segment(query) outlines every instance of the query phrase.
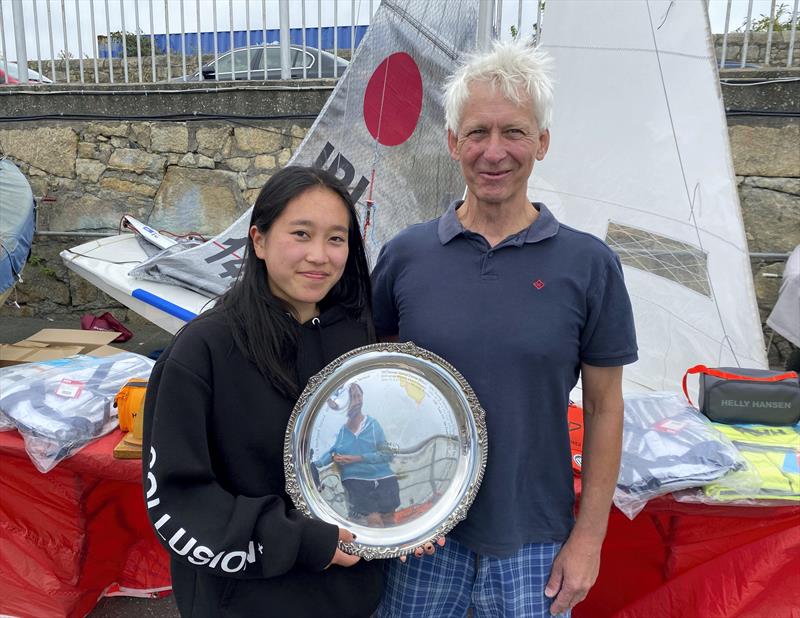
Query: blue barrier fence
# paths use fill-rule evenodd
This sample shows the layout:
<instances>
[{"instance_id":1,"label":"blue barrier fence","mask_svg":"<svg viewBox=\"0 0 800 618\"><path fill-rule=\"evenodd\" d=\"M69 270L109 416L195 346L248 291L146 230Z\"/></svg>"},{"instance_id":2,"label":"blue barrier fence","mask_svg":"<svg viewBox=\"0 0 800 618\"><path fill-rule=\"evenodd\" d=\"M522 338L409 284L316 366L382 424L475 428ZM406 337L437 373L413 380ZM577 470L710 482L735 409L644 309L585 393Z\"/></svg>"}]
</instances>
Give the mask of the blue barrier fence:
<instances>
[{"instance_id":1,"label":"blue barrier fence","mask_svg":"<svg viewBox=\"0 0 800 618\"><path fill-rule=\"evenodd\" d=\"M306 46L326 49L334 49L334 36L336 36L336 46L340 49L350 49L352 34L355 38L354 48L359 45L367 30L368 25L359 25L352 28L348 26L313 28L306 28ZM180 55L183 43L186 56L197 54L198 33L189 33L159 34L152 36L156 54L166 54L168 37L169 47L171 53ZM233 31L233 46L231 46L231 31L220 31L216 32L218 53L222 54L233 48L246 47L248 43L248 30ZM199 38L201 54L214 54L214 32L201 32ZM264 44L264 30L249 30L249 45L256 46ZM111 58L123 58L122 40L115 37L111 43ZM290 44L302 45L303 28L290 28ZM280 29L266 29L266 44L280 43ZM108 46L106 40L98 40L99 57L108 58ZM149 40L151 35L141 34L141 40Z\"/></svg>"}]
</instances>

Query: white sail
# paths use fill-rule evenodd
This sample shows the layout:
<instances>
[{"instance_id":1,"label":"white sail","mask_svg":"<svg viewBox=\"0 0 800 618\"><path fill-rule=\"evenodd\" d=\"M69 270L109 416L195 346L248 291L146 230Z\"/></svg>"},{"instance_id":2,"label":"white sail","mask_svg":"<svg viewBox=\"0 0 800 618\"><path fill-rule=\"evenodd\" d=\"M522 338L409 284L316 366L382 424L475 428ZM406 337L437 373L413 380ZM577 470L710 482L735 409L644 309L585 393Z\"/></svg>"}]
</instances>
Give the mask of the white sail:
<instances>
[{"instance_id":1,"label":"white sail","mask_svg":"<svg viewBox=\"0 0 800 618\"><path fill-rule=\"evenodd\" d=\"M679 390L684 371L692 365L766 367L767 363L728 140L728 134L704 0L618 2L611 0L547 2L541 46L554 56L557 80L550 150L529 181L529 196L549 205L562 222L601 237L620 255L634 308L640 361L626 368L624 390Z\"/></svg>"}]
</instances>

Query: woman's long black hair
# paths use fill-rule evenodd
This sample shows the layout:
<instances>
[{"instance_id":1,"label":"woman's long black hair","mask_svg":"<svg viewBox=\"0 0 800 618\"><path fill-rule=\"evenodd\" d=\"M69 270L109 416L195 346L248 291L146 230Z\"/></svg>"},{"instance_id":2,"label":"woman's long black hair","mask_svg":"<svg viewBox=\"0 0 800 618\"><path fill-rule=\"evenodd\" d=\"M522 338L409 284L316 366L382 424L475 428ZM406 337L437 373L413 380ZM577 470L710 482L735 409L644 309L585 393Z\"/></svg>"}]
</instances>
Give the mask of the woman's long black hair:
<instances>
[{"instance_id":1,"label":"woman's long black hair","mask_svg":"<svg viewBox=\"0 0 800 618\"><path fill-rule=\"evenodd\" d=\"M244 262L235 283L219 300L213 312L221 312L230 323L235 344L246 357L257 365L260 370L284 396L296 398L300 392L296 370L299 333L290 305L269 290L267 266L255 253L252 239L248 233ZM255 225L262 234L266 233L292 200L310 189L321 187L331 190L341 198L349 213L348 247L349 253L342 276L320 303L321 311L338 304L349 315L364 322L370 339L374 338L371 307L371 290L368 265L354 203L345 186L331 172L311 167L289 166L275 173L260 191L253 208L250 227Z\"/></svg>"}]
</instances>

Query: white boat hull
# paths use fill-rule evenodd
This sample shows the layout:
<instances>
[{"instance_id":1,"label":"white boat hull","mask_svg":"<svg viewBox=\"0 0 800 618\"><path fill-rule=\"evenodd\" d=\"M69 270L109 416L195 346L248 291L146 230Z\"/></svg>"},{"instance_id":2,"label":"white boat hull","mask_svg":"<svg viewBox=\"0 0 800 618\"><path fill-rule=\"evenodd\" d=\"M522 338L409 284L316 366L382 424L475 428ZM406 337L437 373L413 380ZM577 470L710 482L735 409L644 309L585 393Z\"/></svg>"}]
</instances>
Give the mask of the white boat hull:
<instances>
[{"instance_id":1,"label":"white boat hull","mask_svg":"<svg viewBox=\"0 0 800 618\"><path fill-rule=\"evenodd\" d=\"M177 286L135 279L127 275L135 266L145 261L148 256L140 246L134 234L122 234L88 242L60 254L66 266L116 300L163 329L174 334L185 324L213 304L213 300L196 292Z\"/></svg>"}]
</instances>

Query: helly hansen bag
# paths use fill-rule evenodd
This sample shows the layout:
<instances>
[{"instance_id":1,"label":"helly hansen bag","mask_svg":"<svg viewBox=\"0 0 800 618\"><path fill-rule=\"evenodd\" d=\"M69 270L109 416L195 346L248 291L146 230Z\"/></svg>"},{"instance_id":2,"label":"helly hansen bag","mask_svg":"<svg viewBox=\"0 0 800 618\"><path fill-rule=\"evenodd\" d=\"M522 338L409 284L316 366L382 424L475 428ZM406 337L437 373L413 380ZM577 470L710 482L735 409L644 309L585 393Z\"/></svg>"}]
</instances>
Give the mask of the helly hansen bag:
<instances>
[{"instance_id":1,"label":"helly hansen bag","mask_svg":"<svg viewBox=\"0 0 800 618\"><path fill-rule=\"evenodd\" d=\"M683 380L683 388L687 398L691 404L686 385L688 375L699 374L699 410L712 421L729 424L748 423L775 425L793 425L800 420L800 380L797 373L743 368L709 368L703 365L698 365L687 370Z\"/></svg>"}]
</instances>

